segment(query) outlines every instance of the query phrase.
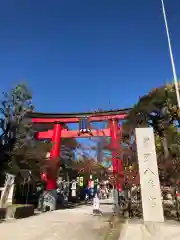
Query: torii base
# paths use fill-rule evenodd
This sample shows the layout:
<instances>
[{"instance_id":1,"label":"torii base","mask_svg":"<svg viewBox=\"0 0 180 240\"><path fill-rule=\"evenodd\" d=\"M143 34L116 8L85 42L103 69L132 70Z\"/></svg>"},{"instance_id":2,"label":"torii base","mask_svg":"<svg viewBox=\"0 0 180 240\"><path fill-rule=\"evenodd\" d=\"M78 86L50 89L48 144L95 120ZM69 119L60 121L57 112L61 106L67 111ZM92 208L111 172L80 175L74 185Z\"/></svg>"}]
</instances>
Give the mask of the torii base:
<instances>
[{"instance_id":1,"label":"torii base","mask_svg":"<svg viewBox=\"0 0 180 240\"><path fill-rule=\"evenodd\" d=\"M50 191L44 191L42 195L40 196L38 204L38 209L43 212L49 211L53 211L57 209L57 200L58 198L56 190L52 190Z\"/></svg>"}]
</instances>

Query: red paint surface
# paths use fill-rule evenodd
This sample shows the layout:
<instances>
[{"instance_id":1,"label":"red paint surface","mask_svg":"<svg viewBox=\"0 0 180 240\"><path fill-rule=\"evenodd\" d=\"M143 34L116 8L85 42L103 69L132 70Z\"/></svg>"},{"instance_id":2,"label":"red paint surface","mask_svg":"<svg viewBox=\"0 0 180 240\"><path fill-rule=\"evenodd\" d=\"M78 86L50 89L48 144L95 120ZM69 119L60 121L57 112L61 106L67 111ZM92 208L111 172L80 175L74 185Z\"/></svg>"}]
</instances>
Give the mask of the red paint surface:
<instances>
[{"instance_id":1,"label":"red paint surface","mask_svg":"<svg viewBox=\"0 0 180 240\"><path fill-rule=\"evenodd\" d=\"M120 158L119 160L120 148L120 143L119 138L117 134L119 130L118 123L118 121L113 119L109 121L110 125L111 142L112 150L112 164L113 172L114 176L121 173L122 171L122 162ZM122 187L119 182L116 186L118 189L122 189Z\"/></svg>"},{"instance_id":2,"label":"red paint surface","mask_svg":"<svg viewBox=\"0 0 180 240\"><path fill-rule=\"evenodd\" d=\"M53 144L50 154L50 161L55 158L59 158L60 154L60 142L61 138L62 128L61 124L57 123L55 123L54 126L52 137L52 146ZM47 182L46 180L47 185L46 186L46 190L52 190L56 189L56 176L52 177L53 176L47 176Z\"/></svg>"},{"instance_id":3,"label":"red paint surface","mask_svg":"<svg viewBox=\"0 0 180 240\"><path fill-rule=\"evenodd\" d=\"M32 118L32 122L35 123L52 123L56 122L67 123L74 123L79 122L79 118L78 117L74 117L72 118ZM91 122L97 122L113 119L122 120L126 118L127 114L119 114L117 115L100 116L92 116L87 119Z\"/></svg>"},{"instance_id":4,"label":"red paint surface","mask_svg":"<svg viewBox=\"0 0 180 240\"><path fill-rule=\"evenodd\" d=\"M114 174L116 174L117 170L116 158L117 158L117 133L116 135L117 129L117 121L113 120L108 121L110 122L110 132L111 138L112 154L112 169Z\"/></svg>"},{"instance_id":5,"label":"red paint surface","mask_svg":"<svg viewBox=\"0 0 180 240\"><path fill-rule=\"evenodd\" d=\"M63 129L61 133L61 138L77 138L82 137L80 138L84 137L83 138L91 137L91 135L87 134L84 134L78 135L79 131L75 130L71 131L65 129L65 130ZM92 137L97 137L110 136L110 129L108 128L109 129L97 130L91 130L92 133ZM53 130L49 130L45 132L39 132L36 134L36 138L39 139L51 139L53 135Z\"/></svg>"},{"instance_id":6,"label":"red paint surface","mask_svg":"<svg viewBox=\"0 0 180 240\"><path fill-rule=\"evenodd\" d=\"M118 155L117 168L117 172L121 174L123 169L122 164L122 159L120 158L121 154L121 148L120 150L121 144L120 140L121 138L122 133L122 129L119 125L117 132L119 133L119 136L117 136L117 145Z\"/></svg>"}]
</instances>

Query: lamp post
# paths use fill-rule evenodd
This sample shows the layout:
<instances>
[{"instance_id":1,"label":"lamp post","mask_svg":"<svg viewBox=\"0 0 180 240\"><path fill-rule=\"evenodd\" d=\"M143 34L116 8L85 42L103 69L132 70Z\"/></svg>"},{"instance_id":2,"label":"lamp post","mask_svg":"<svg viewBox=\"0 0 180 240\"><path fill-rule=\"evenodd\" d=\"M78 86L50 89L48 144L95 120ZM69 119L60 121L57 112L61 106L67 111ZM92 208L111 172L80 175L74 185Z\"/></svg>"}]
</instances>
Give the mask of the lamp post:
<instances>
[{"instance_id":1,"label":"lamp post","mask_svg":"<svg viewBox=\"0 0 180 240\"><path fill-rule=\"evenodd\" d=\"M170 56L170 57L172 68L173 75L175 87L177 99L178 107L180 110L180 96L179 92L178 83L176 71L174 60L172 49L170 36L169 31L167 20L165 7L164 2L164 0L161 0L162 8L163 15L165 26L167 37L168 45Z\"/></svg>"}]
</instances>

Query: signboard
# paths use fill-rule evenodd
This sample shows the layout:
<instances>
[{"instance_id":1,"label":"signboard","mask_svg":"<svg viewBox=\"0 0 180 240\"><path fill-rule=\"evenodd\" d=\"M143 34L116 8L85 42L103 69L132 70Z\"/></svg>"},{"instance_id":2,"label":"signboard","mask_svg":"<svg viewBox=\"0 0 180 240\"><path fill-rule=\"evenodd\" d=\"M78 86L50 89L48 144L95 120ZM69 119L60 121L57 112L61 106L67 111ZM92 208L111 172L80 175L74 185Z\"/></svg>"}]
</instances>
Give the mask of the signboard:
<instances>
[{"instance_id":1,"label":"signboard","mask_svg":"<svg viewBox=\"0 0 180 240\"><path fill-rule=\"evenodd\" d=\"M161 195L160 185L158 172L157 161L155 146L154 133L152 128L136 128L136 139L138 158L141 189L142 202L143 212L143 217L145 222L164 222L163 210L162 206Z\"/></svg>"},{"instance_id":2,"label":"signboard","mask_svg":"<svg viewBox=\"0 0 180 240\"><path fill-rule=\"evenodd\" d=\"M72 197L76 197L76 190L74 189L72 189L71 193Z\"/></svg>"},{"instance_id":3,"label":"signboard","mask_svg":"<svg viewBox=\"0 0 180 240\"><path fill-rule=\"evenodd\" d=\"M82 188L84 184L83 181L83 177L81 177L83 176L79 177L79 184Z\"/></svg>"},{"instance_id":4,"label":"signboard","mask_svg":"<svg viewBox=\"0 0 180 240\"><path fill-rule=\"evenodd\" d=\"M73 182L72 183L71 189L73 190L76 190L77 187L76 186L77 182L75 181Z\"/></svg>"},{"instance_id":5,"label":"signboard","mask_svg":"<svg viewBox=\"0 0 180 240\"><path fill-rule=\"evenodd\" d=\"M76 187L77 182L75 180L73 183L72 181L71 191L72 189L71 193L72 197L76 197L76 191L77 185Z\"/></svg>"}]
</instances>

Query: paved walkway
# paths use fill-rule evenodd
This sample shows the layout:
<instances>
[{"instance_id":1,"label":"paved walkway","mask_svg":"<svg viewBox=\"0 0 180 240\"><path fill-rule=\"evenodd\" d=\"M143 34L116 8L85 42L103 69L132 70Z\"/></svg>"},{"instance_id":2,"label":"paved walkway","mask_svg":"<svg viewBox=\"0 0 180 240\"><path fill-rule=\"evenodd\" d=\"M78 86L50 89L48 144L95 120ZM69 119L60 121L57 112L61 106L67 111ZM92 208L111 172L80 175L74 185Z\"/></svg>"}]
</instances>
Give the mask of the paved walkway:
<instances>
[{"instance_id":1,"label":"paved walkway","mask_svg":"<svg viewBox=\"0 0 180 240\"><path fill-rule=\"evenodd\" d=\"M180 232L179 223L175 223L170 221L165 221L165 223L153 223L149 222L145 223L144 224L142 220L129 220L124 224L122 230L121 228L121 233L119 237L119 240L179 240L180 238Z\"/></svg>"},{"instance_id":2,"label":"paved walkway","mask_svg":"<svg viewBox=\"0 0 180 240\"><path fill-rule=\"evenodd\" d=\"M25 219L18 220L14 220L11 222L5 222L0 224L0 239L7 240L11 240L15 239L22 240L85 240L101 240L105 239L108 231L109 225L108 218L109 220L112 213L112 205L105 204L105 201L102 201L102 205L101 208L104 213L108 213L101 217L95 216L92 215L92 206L81 206L74 209L68 209L51 212L44 213L37 216L30 217Z\"/></svg>"}]
</instances>

